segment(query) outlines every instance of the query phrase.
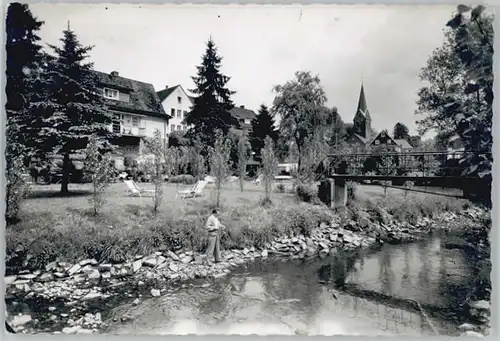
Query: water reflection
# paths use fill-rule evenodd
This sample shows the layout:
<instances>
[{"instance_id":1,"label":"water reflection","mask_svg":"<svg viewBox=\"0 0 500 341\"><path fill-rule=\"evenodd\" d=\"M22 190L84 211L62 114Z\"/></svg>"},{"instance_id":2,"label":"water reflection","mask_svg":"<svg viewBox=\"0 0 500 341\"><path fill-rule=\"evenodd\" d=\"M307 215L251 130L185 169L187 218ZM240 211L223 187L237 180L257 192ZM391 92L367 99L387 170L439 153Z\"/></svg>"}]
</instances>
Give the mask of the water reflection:
<instances>
[{"instance_id":1,"label":"water reflection","mask_svg":"<svg viewBox=\"0 0 500 341\"><path fill-rule=\"evenodd\" d=\"M174 290L167 296L147 300L136 307L124 306L115 310L115 315L126 314L134 319L132 324L111 324L109 331L119 333L168 334L183 334L189 329L191 333L204 334L284 334L333 335L337 334L358 335L395 335L401 333L408 335L427 335L432 333L419 313L389 307L375 295L371 297L347 295L345 289L355 287L370 292L411 299L446 306L452 305L459 290L467 289L473 283L465 269L469 267L467 258L459 253L441 249L439 241L431 241L427 243L385 247L375 253L361 254L338 252L326 259L275 261L252 264L216 281L199 280L186 287ZM445 322L434 322L445 332L456 328Z\"/></svg>"}]
</instances>

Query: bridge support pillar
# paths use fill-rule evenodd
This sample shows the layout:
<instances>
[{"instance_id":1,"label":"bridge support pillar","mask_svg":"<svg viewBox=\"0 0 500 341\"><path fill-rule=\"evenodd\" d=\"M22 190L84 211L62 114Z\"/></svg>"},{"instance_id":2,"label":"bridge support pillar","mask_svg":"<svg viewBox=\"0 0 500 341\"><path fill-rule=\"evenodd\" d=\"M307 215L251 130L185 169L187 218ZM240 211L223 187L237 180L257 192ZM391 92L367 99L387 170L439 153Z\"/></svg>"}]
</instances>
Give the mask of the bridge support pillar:
<instances>
[{"instance_id":1,"label":"bridge support pillar","mask_svg":"<svg viewBox=\"0 0 500 341\"><path fill-rule=\"evenodd\" d=\"M346 180L340 179L327 179L322 181L319 187L319 196L322 202L330 207L335 209L343 213L347 203L347 191Z\"/></svg>"},{"instance_id":2,"label":"bridge support pillar","mask_svg":"<svg viewBox=\"0 0 500 341\"><path fill-rule=\"evenodd\" d=\"M345 211L346 206L347 202L347 187L346 180L344 179L336 179L332 182L334 183L333 190L334 194L333 199L333 206L337 211L341 213Z\"/></svg>"}]
</instances>

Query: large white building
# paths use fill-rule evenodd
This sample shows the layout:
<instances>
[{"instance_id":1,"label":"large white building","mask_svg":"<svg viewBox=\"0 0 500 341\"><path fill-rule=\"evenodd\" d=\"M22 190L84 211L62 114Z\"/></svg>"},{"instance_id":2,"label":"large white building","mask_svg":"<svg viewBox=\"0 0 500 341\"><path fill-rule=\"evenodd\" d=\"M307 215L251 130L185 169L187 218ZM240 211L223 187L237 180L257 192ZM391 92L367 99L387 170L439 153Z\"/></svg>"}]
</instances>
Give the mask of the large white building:
<instances>
[{"instance_id":1,"label":"large white building","mask_svg":"<svg viewBox=\"0 0 500 341\"><path fill-rule=\"evenodd\" d=\"M176 131L186 131L188 127L183 122L184 119L188 112L190 112L193 105L194 105L193 98L187 94L187 93L181 85L177 85L170 87L166 86L163 90L157 92L158 97L165 112L171 116L167 129L167 134Z\"/></svg>"},{"instance_id":2,"label":"large white building","mask_svg":"<svg viewBox=\"0 0 500 341\"><path fill-rule=\"evenodd\" d=\"M98 86L104 98L107 109L114 114L114 120L109 129L118 135L114 144L118 146L115 160L118 168L121 168L125 157L130 156L135 158L143 154L144 139L153 137L156 130L161 132L162 138L166 139L168 134L168 127L170 116L164 110L160 100L152 84L131 79L120 76L118 72L114 71L109 74L101 72L95 71L98 82Z\"/></svg>"}]
</instances>

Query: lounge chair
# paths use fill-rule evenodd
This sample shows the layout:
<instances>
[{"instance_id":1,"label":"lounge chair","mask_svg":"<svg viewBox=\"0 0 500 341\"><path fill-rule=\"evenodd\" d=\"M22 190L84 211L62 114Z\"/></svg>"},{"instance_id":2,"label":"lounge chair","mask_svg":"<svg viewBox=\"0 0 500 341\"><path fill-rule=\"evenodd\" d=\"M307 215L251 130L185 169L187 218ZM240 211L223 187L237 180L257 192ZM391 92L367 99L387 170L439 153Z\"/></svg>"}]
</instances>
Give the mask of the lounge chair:
<instances>
[{"instance_id":1,"label":"lounge chair","mask_svg":"<svg viewBox=\"0 0 500 341\"><path fill-rule=\"evenodd\" d=\"M152 190L146 190L142 189L132 180L124 180L124 182L127 186L129 192L131 192L131 195L135 195L141 197L143 193L153 193L156 191Z\"/></svg>"},{"instance_id":2,"label":"lounge chair","mask_svg":"<svg viewBox=\"0 0 500 341\"><path fill-rule=\"evenodd\" d=\"M201 196L203 195L203 191L206 185L207 185L207 181L202 180L197 182L194 186L189 189L183 190L181 190L176 193L176 197L180 197L179 196L183 199L191 197Z\"/></svg>"},{"instance_id":3,"label":"lounge chair","mask_svg":"<svg viewBox=\"0 0 500 341\"><path fill-rule=\"evenodd\" d=\"M260 185L264 177L261 173L252 183L255 185Z\"/></svg>"}]
</instances>

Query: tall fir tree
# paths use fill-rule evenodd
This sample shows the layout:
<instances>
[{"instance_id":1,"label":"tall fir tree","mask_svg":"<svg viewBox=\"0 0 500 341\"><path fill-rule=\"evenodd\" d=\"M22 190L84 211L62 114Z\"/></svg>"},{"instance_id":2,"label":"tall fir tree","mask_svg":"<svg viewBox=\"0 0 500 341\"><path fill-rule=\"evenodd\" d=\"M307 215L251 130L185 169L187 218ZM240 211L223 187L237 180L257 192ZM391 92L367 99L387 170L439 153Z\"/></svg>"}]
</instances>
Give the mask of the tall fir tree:
<instances>
[{"instance_id":1,"label":"tall fir tree","mask_svg":"<svg viewBox=\"0 0 500 341\"><path fill-rule=\"evenodd\" d=\"M268 135L276 146L279 137L279 133L275 125L275 122L267 107L263 103L259 109L258 115L251 121L252 129L250 137L250 143L255 156L254 157L256 161L261 161L261 151L264 147L266 138Z\"/></svg>"},{"instance_id":2,"label":"tall fir tree","mask_svg":"<svg viewBox=\"0 0 500 341\"><path fill-rule=\"evenodd\" d=\"M39 145L36 139L40 126L36 116L29 107L34 103L39 103L44 94L40 91L43 81L43 69L46 58L39 43L41 39L36 33L44 23L35 18L26 4L12 3L8 8L6 22L6 57L7 61L6 74L6 99L7 127L9 131L7 143L7 162L11 156L22 156L25 166L31 159L33 149L36 149Z\"/></svg>"},{"instance_id":3,"label":"tall fir tree","mask_svg":"<svg viewBox=\"0 0 500 341\"><path fill-rule=\"evenodd\" d=\"M207 43L206 51L202 59L201 65L197 66L197 76L192 77L196 88L189 91L195 94L194 105L192 111L187 114L185 120L185 124L194 126L187 134L192 138L197 135L205 146L213 146L215 139L215 131L220 130L225 136L228 132L230 127L236 125L238 121L228 112L234 107L231 97L235 92L228 89L227 84L231 78L221 72L222 57L218 55L216 46L211 37Z\"/></svg>"},{"instance_id":4,"label":"tall fir tree","mask_svg":"<svg viewBox=\"0 0 500 341\"><path fill-rule=\"evenodd\" d=\"M70 30L68 22L68 29L64 31L61 39L62 47L50 45L56 55L52 64L50 75L52 84L51 95L57 107L45 121L44 138L46 144L54 153L62 154L63 160L61 189L62 193L68 192L68 188L71 166L70 153L86 148L89 137L94 135L104 140L109 140L113 135L107 127L112 121L112 115L105 110L104 101L98 87L97 78L92 71L94 63L85 63L92 46L81 46L74 32Z\"/></svg>"}]
</instances>

